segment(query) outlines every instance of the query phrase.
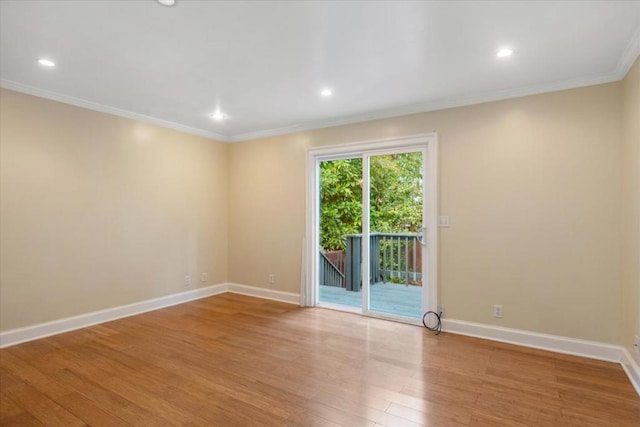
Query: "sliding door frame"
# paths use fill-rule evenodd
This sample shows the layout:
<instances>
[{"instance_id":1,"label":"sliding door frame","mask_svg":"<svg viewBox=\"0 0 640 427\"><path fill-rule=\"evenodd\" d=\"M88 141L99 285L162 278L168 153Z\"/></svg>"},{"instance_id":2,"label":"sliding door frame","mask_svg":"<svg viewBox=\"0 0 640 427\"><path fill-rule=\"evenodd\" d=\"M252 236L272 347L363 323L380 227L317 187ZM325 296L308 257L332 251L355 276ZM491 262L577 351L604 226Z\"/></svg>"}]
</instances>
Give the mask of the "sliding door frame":
<instances>
[{"instance_id":1,"label":"sliding door frame","mask_svg":"<svg viewBox=\"0 0 640 427\"><path fill-rule=\"evenodd\" d=\"M422 285L427 287L428 310L436 311L439 303L438 298L438 202L439 198L438 191L439 186L438 177L438 140L436 132L395 138L307 148L306 171L306 234L303 246L303 259L301 277L300 306L316 306L318 302L318 280L319 216L319 165L321 161L351 158L363 158L363 153L388 150L424 148L426 155L424 160L427 173L424 182L426 227L425 238L427 243L426 248L427 267L426 282ZM363 314L378 317L386 317L378 313L373 313L362 309ZM363 272L368 276L368 268L363 268Z\"/></svg>"}]
</instances>

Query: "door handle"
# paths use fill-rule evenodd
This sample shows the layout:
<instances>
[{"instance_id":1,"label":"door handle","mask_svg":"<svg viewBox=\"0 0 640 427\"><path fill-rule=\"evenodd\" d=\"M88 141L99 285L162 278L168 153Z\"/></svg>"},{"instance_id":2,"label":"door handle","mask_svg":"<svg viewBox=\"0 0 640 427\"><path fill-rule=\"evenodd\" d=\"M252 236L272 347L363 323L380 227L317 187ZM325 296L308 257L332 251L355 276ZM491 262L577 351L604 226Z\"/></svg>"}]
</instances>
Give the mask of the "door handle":
<instances>
[{"instance_id":1,"label":"door handle","mask_svg":"<svg viewBox=\"0 0 640 427\"><path fill-rule=\"evenodd\" d=\"M426 227L421 227L420 232L416 235L416 239L424 246L426 246L426 234L425 236L426 231Z\"/></svg>"}]
</instances>

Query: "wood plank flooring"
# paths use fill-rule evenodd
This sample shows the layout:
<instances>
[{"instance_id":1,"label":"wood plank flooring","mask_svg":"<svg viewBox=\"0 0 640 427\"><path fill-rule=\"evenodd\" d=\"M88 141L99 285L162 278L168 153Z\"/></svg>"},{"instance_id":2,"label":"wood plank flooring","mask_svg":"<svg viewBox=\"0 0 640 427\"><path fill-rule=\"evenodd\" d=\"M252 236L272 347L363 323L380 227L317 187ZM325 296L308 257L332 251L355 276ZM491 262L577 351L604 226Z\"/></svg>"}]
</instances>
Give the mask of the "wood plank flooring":
<instances>
[{"instance_id":1,"label":"wood plank flooring","mask_svg":"<svg viewBox=\"0 0 640 427\"><path fill-rule=\"evenodd\" d=\"M133 425L248 426L257 425L322 426L640 426L640 399L619 365L448 334L435 336L424 328L322 309L301 309L292 305L231 294L224 294L0 350L0 425L119 426Z\"/></svg>"}]
</instances>

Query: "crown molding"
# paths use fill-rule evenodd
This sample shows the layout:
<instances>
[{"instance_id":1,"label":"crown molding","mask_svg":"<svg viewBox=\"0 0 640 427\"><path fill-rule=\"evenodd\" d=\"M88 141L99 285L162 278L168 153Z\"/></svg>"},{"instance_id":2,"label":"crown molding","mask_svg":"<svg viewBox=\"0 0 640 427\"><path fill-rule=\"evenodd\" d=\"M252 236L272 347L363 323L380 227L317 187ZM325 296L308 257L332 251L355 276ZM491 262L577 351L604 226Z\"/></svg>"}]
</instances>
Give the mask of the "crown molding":
<instances>
[{"instance_id":1,"label":"crown molding","mask_svg":"<svg viewBox=\"0 0 640 427\"><path fill-rule=\"evenodd\" d=\"M622 80L626 75L640 54L640 25L624 50L613 72L562 81L487 92L466 97L444 98L427 102L351 115L295 124L287 126L232 135L224 135L209 131L136 113L33 87L5 79L0 79L0 87L101 112L144 122L211 139L221 142L233 143L313 130L421 113L498 101L607 83Z\"/></svg>"},{"instance_id":2,"label":"crown molding","mask_svg":"<svg viewBox=\"0 0 640 427\"><path fill-rule=\"evenodd\" d=\"M639 25L631 39L627 45L617 65L615 74L616 74L618 80L622 80L626 75L637 59L640 55L640 25Z\"/></svg>"},{"instance_id":3,"label":"crown molding","mask_svg":"<svg viewBox=\"0 0 640 427\"><path fill-rule=\"evenodd\" d=\"M428 102L359 114L297 124L290 126L234 135L228 138L228 142L238 142L318 129L358 123L375 120L429 112L451 108L461 107L516 98L607 83L620 80L617 72L610 72L581 78L503 90L492 91L468 97L445 98Z\"/></svg>"},{"instance_id":4,"label":"crown molding","mask_svg":"<svg viewBox=\"0 0 640 427\"><path fill-rule=\"evenodd\" d=\"M615 72L556 82L488 92L468 97L450 98L445 98L428 102L358 114L308 122L282 127L227 136L159 119L48 91L4 79L0 80L0 87L109 114L128 118L223 142L232 143L319 129L339 126L408 115L511 99L516 98L607 83L621 80L624 76L620 77L622 68L626 67L625 75L638 55L637 51L640 43L630 43L625 50L625 61L621 60ZM635 57L632 56L635 49Z\"/></svg>"},{"instance_id":5,"label":"crown molding","mask_svg":"<svg viewBox=\"0 0 640 427\"><path fill-rule=\"evenodd\" d=\"M125 110L97 103L90 101L45 90L6 79L0 79L0 87L11 90L51 100L68 104L87 109L118 116L151 124L202 137L215 140L219 142L228 142L229 138L224 135L209 131L192 127L169 121Z\"/></svg>"}]
</instances>

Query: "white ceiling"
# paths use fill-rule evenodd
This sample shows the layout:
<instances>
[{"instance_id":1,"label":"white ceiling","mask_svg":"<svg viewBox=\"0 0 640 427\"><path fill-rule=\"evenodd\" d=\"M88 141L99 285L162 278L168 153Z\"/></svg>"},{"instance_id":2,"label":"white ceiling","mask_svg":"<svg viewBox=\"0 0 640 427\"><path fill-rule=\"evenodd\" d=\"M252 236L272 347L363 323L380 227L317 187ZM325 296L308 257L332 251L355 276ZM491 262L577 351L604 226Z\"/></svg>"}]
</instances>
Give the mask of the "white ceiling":
<instances>
[{"instance_id":1,"label":"white ceiling","mask_svg":"<svg viewBox=\"0 0 640 427\"><path fill-rule=\"evenodd\" d=\"M385 1L297 2L285 1L219 2L177 0L175 7L163 7L154 0L120 1L56 1L1 0L0 5L0 76L3 87L146 121L226 141L232 141L525 95L622 79L640 50L640 1L421 2ZM494 54L502 46L511 46L516 53L504 60ZM35 63L38 57L52 58L58 66L49 70ZM219 123L207 116L218 108L230 117ZM330 86L335 95L322 99L319 91Z\"/></svg>"}]
</instances>

